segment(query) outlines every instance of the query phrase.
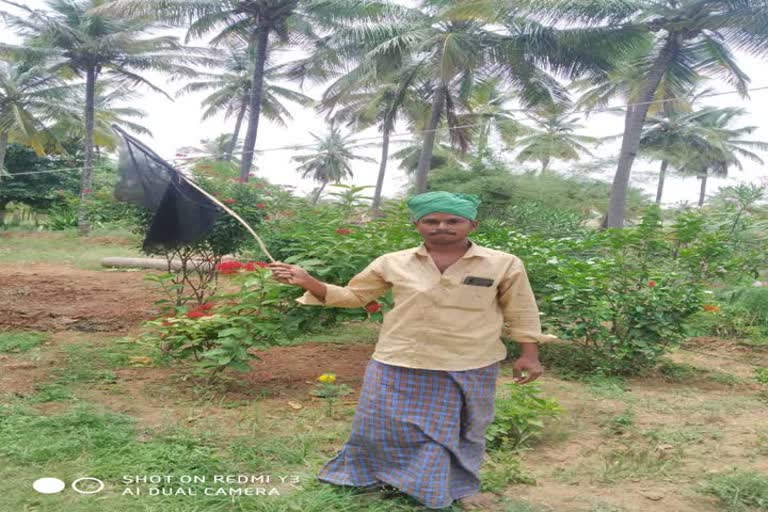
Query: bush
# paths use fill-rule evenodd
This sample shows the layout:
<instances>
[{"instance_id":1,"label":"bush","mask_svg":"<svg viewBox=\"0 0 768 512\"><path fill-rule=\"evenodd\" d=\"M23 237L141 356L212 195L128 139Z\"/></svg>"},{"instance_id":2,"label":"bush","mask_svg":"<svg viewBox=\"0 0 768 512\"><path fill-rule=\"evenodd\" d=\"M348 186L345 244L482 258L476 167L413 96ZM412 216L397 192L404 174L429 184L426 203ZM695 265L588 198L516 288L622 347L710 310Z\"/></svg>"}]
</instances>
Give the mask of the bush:
<instances>
[{"instance_id":1,"label":"bush","mask_svg":"<svg viewBox=\"0 0 768 512\"><path fill-rule=\"evenodd\" d=\"M496 450L501 449L518 450L529 446L542 434L545 418L557 418L562 411L556 400L539 397L542 389L536 384L531 383L523 385L510 382L503 387L508 394L496 400L495 405L495 419L486 432L486 440L490 449Z\"/></svg>"}]
</instances>

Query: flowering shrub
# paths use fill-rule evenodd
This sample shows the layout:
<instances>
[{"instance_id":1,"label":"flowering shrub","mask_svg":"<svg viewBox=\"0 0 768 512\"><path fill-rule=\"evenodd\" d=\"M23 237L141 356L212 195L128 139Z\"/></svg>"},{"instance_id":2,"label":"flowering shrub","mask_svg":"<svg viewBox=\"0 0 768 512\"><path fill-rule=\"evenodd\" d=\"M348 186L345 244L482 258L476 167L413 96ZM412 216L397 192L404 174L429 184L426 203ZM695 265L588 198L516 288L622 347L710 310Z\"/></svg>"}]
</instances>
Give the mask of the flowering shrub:
<instances>
[{"instance_id":1,"label":"flowering shrub","mask_svg":"<svg viewBox=\"0 0 768 512\"><path fill-rule=\"evenodd\" d=\"M174 317L157 319L146 323L148 330L144 337L160 344L166 357L179 360L193 358L198 365L211 371L210 381L227 368L245 371L250 369L248 362L258 357L253 351L278 345L318 327L290 313L298 309L294 299L301 293L294 287L285 285L271 279L271 273L264 262L222 262L239 264L227 266L238 269L232 274L231 280L242 288L236 293L216 295L216 303L207 302L190 309L182 308L182 313Z\"/></svg>"},{"instance_id":2,"label":"flowering shrub","mask_svg":"<svg viewBox=\"0 0 768 512\"><path fill-rule=\"evenodd\" d=\"M216 292L218 275L235 273L240 270L253 270L258 263L221 262L222 257L227 254L236 253L251 240L251 236L238 221L228 214L221 213L218 218L211 233L204 240L188 246L162 252L168 261L168 272L160 276L148 276L148 279L158 283L169 297L158 304L167 310L180 307L190 301L200 304L206 301ZM206 190L216 197L223 197L222 202L230 206L250 225L257 230L267 213L267 204L263 201L265 184L254 182L243 183L240 179L227 179L227 173L235 171L228 167L226 162L215 163L202 161L197 163L193 171ZM137 231L143 236L149 227L152 215L143 211ZM173 260L181 262L181 270L174 270L172 264ZM256 189L257 183L263 186Z\"/></svg>"}]
</instances>

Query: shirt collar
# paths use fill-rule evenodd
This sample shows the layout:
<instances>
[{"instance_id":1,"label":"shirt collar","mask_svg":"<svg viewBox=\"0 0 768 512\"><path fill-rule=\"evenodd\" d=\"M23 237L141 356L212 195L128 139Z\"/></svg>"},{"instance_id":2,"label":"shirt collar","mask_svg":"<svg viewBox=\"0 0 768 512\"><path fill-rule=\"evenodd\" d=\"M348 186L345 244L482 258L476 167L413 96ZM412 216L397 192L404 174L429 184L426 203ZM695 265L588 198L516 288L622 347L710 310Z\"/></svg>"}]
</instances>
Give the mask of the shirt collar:
<instances>
[{"instance_id":1,"label":"shirt collar","mask_svg":"<svg viewBox=\"0 0 768 512\"><path fill-rule=\"evenodd\" d=\"M476 243L471 240L469 240L471 244L469 248L466 252L460 259L464 259L474 257L482 257L482 247L478 246ZM429 256L429 253L424 242L423 242L415 249L415 254L423 256Z\"/></svg>"}]
</instances>

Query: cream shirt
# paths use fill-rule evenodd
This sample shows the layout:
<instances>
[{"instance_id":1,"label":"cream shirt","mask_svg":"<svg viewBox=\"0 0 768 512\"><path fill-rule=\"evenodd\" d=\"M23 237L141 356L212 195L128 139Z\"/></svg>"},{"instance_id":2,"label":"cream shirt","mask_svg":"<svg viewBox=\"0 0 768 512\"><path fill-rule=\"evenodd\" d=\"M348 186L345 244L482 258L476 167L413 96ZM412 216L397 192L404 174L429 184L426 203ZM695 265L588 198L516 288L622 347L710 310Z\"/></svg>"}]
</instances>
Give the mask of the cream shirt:
<instances>
[{"instance_id":1,"label":"cream shirt","mask_svg":"<svg viewBox=\"0 0 768 512\"><path fill-rule=\"evenodd\" d=\"M375 259L343 287L326 283L327 290L324 302L308 291L296 301L302 304L354 308L363 307L392 289L395 308L385 313L373 359L387 364L415 368L456 371L480 368L504 359L507 353L501 338L503 334L520 343L535 343L552 338L541 334L539 312L522 261L512 254L480 246L472 242L466 253L441 274L423 243L418 247L385 254ZM491 286L465 284L464 279L470 276L492 280Z\"/></svg>"}]
</instances>

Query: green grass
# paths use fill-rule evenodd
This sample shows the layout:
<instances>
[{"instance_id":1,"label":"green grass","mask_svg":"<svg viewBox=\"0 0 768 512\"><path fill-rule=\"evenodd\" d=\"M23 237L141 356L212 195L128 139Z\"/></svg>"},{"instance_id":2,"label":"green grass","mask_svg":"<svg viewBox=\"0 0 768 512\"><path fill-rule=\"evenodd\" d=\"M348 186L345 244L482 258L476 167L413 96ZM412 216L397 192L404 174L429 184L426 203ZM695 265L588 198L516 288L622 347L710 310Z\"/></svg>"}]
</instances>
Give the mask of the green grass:
<instances>
[{"instance_id":1,"label":"green grass","mask_svg":"<svg viewBox=\"0 0 768 512\"><path fill-rule=\"evenodd\" d=\"M331 343L375 343L378 338L380 324L365 321L361 322L355 321L334 326L328 329L323 333L310 334L296 338L283 345L297 345L310 342Z\"/></svg>"},{"instance_id":2,"label":"green grass","mask_svg":"<svg viewBox=\"0 0 768 512\"><path fill-rule=\"evenodd\" d=\"M126 416L104 412L92 404L78 403L62 414L41 415L22 402L0 407L0 457L5 461L0 470L0 510L27 510L81 512L109 509L118 512L183 512L189 511L320 512L333 511L409 512L423 509L416 501L402 494L383 499L353 489L324 484L316 480L316 473L327 458L316 447L344 439L338 428L324 428L314 420L303 427L314 424L314 430L306 431L267 428L252 436L229 438L214 430L203 433L180 429L170 429L142 442L137 440L134 420ZM96 496L79 495L68 487L59 494L41 495L31 489L31 483L44 475L59 478L68 483L85 475L105 481L105 489ZM197 495L147 496L151 483L125 484L124 476L160 475L173 481L163 485L168 489L190 488ZM281 494L276 496L206 496L204 488L264 487L268 491L274 487ZM212 483L214 475L271 475L273 483L233 484ZM202 476L207 482L181 483L181 477ZM280 475L299 480L292 485L278 483ZM308 410L309 420L317 412ZM124 494L129 487L135 495Z\"/></svg>"},{"instance_id":3,"label":"green grass","mask_svg":"<svg viewBox=\"0 0 768 512\"><path fill-rule=\"evenodd\" d=\"M507 487L514 484L520 484L535 485L536 481L531 475L524 470L518 454L513 452L503 451L498 452L491 452L487 454L485 462L481 471L481 491L500 493Z\"/></svg>"},{"instance_id":4,"label":"green grass","mask_svg":"<svg viewBox=\"0 0 768 512\"><path fill-rule=\"evenodd\" d=\"M17 353L26 352L48 340L48 335L44 333L21 331L0 331L0 353Z\"/></svg>"},{"instance_id":5,"label":"green grass","mask_svg":"<svg viewBox=\"0 0 768 512\"><path fill-rule=\"evenodd\" d=\"M714 427L692 425L688 427L676 429L664 428L648 429L642 433L648 439L660 444L670 444L677 445L696 444L704 442L707 440L717 440L722 439L723 435L721 431Z\"/></svg>"},{"instance_id":6,"label":"green grass","mask_svg":"<svg viewBox=\"0 0 768 512\"><path fill-rule=\"evenodd\" d=\"M18 264L47 263L68 264L86 269L101 269L100 262L102 258L112 256L138 257L142 255L139 250L140 240L122 227L121 229L97 229L88 237L79 237L75 229L64 231L35 233L11 230L6 232L0 247L0 259L3 263ZM115 237L127 240L125 244L105 242L98 237Z\"/></svg>"},{"instance_id":7,"label":"green grass","mask_svg":"<svg viewBox=\"0 0 768 512\"><path fill-rule=\"evenodd\" d=\"M649 446L643 446L636 443L630 446L626 446L612 450L603 457L602 468L598 471L597 480L604 483L613 483L624 480L635 480L667 476L680 465L682 454L679 449L664 451L656 450Z\"/></svg>"},{"instance_id":8,"label":"green grass","mask_svg":"<svg viewBox=\"0 0 768 512\"><path fill-rule=\"evenodd\" d=\"M585 379L587 386L587 391L593 395L600 398L605 398L617 400L627 400L628 396L627 388L627 384L625 380L619 377L593 376Z\"/></svg>"},{"instance_id":9,"label":"green grass","mask_svg":"<svg viewBox=\"0 0 768 512\"><path fill-rule=\"evenodd\" d=\"M709 478L701 487L704 492L718 497L729 512L768 511L768 476L754 471L746 471L734 469L729 473L715 475Z\"/></svg>"},{"instance_id":10,"label":"green grass","mask_svg":"<svg viewBox=\"0 0 768 512\"><path fill-rule=\"evenodd\" d=\"M130 356L147 356L156 358L160 352L156 347L124 338L107 338L107 339L82 343L71 343L64 346L64 365L53 372L57 384L100 382L114 382L116 378L114 369L130 366Z\"/></svg>"}]
</instances>

